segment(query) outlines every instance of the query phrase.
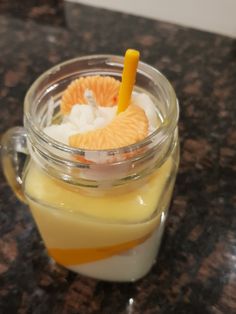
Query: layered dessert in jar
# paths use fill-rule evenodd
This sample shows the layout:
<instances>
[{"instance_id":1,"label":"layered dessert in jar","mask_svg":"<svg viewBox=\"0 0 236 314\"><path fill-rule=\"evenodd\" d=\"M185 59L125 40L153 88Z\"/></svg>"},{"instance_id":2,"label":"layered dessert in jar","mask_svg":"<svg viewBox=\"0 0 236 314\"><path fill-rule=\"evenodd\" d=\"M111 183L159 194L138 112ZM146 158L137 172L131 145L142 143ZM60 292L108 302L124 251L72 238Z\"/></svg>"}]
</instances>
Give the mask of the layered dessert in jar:
<instances>
[{"instance_id":1,"label":"layered dessert in jar","mask_svg":"<svg viewBox=\"0 0 236 314\"><path fill-rule=\"evenodd\" d=\"M133 86L130 93L129 102L126 108L120 108L119 99L122 82L113 76L88 74L74 79L63 92L58 103L52 105L60 107L59 113L55 116L48 103L47 122L43 129L45 135L60 144L84 153L72 156L79 167L70 171L79 179L72 182L65 176L59 179L38 165L36 158L32 158L26 169L24 179L24 191L34 217L49 254L55 261L71 270L90 277L112 281L134 281L146 275L155 261L160 242L173 189L178 161L178 144L174 135L170 141L163 141L160 151L150 150L147 145L152 144L151 135L163 126L163 120L155 100L150 94ZM59 159L55 156L55 162L61 163ZM83 182L94 182L93 186Z\"/></svg>"}]
</instances>

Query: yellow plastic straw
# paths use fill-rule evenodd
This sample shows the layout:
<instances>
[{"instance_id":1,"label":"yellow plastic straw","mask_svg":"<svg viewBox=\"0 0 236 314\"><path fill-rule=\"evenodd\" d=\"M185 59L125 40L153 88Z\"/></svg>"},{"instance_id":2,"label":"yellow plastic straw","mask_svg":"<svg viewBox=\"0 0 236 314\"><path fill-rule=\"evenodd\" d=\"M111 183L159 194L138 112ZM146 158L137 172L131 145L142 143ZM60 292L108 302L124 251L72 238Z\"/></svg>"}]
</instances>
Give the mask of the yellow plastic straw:
<instances>
[{"instance_id":1,"label":"yellow plastic straw","mask_svg":"<svg viewBox=\"0 0 236 314\"><path fill-rule=\"evenodd\" d=\"M122 81L120 87L118 98L118 105L117 114L118 114L126 110L129 105L132 91L135 83L136 77L137 68L140 54L139 51L132 49L128 49L125 54L124 65L124 67L122 75Z\"/></svg>"}]
</instances>

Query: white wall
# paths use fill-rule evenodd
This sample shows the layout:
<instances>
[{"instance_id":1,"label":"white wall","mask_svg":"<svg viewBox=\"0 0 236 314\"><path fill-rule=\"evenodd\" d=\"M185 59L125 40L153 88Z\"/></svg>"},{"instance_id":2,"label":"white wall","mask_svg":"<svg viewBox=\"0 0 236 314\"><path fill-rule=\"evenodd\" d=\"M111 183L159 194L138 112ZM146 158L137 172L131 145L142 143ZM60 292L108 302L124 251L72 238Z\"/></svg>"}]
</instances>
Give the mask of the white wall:
<instances>
[{"instance_id":1,"label":"white wall","mask_svg":"<svg viewBox=\"0 0 236 314\"><path fill-rule=\"evenodd\" d=\"M175 23L221 34L231 36L236 38L236 0L135 0L68 0L72 1L95 6L119 11L152 18Z\"/></svg>"}]
</instances>

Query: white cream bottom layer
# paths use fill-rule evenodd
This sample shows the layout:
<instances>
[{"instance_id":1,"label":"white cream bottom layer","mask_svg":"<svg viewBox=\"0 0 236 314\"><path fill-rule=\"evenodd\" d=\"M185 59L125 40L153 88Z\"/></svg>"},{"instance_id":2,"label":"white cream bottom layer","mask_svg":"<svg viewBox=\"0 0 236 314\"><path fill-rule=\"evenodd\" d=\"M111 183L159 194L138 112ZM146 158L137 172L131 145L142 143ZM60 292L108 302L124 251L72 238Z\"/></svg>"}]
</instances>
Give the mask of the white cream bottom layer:
<instances>
[{"instance_id":1,"label":"white cream bottom layer","mask_svg":"<svg viewBox=\"0 0 236 314\"><path fill-rule=\"evenodd\" d=\"M164 221L162 221L150 238L149 238L143 243L139 245L133 249L129 250L122 254L118 255L99 261L85 264L81 265L67 266L67 268L73 271L86 276L93 278L109 281L115 281L119 282L128 281L135 281L141 278L148 273L155 261L156 256L160 245L162 236L164 229Z\"/></svg>"}]
</instances>

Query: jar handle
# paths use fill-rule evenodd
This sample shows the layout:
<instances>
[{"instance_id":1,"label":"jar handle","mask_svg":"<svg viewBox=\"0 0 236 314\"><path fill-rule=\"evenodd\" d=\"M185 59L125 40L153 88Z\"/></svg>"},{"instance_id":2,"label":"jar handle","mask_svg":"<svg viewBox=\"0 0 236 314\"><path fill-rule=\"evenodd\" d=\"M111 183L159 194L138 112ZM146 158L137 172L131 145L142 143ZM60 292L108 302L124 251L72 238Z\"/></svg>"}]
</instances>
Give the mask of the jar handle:
<instances>
[{"instance_id":1,"label":"jar handle","mask_svg":"<svg viewBox=\"0 0 236 314\"><path fill-rule=\"evenodd\" d=\"M0 146L1 150L1 160L2 164L3 172L10 186L16 195L22 202L26 203L26 199L23 192L22 187L22 176L23 168L25 161L26 155L28 155L27 144L27 137L25 129L22 127L13 127L4 133L2 137Z\"/></svg>"}]
</instances>

